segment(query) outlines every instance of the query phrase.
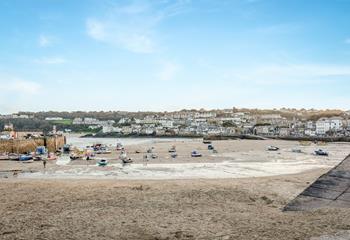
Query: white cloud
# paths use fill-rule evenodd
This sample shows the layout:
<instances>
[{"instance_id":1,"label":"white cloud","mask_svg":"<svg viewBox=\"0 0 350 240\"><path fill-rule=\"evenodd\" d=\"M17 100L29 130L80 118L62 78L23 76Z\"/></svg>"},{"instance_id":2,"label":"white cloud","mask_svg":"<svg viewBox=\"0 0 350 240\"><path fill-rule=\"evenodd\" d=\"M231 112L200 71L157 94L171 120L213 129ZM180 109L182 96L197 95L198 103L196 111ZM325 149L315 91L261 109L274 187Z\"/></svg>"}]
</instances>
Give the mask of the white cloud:
<instances>
[{"instance_id":1,"label":"white cloud","mask_svg":"<svg viewBox=\"0 0 350 240\"><path fill-rule=\"evenodd\" d=\"M53 45L55 41L55 38L54 37L42 34L41 34L38 39L38 43L40 47L48 47Z\"/></svg>"},{"instance_id":2,"label":"white cloud","mask_svg":"<svg viewBox=\"0 0 350 240\"><path fill-rule=\"evenodd\" d=\"M189 1L184 0L172 1L174 2L166 1L157 2L135 1L128 5L117 6L111 9L105 16L98 18L88 18L86 21L86 29L88 36L96 40L117 46L136 53L151 53L156 51L157 40L156 39L156 29L159 23L166 18L176 15L184 11L185 7Z\"/></svg>"},{"instance_id":3,"label":"white cloud","mask_svg":"<svg viewBox=\"0 0 350 240\"><path fill-rule=\"evenodd\" d=\"M6 84L4 84L0 85L0 90L4 91L5 92L13 92L23 94L37 94L41 89L42 88L40 84L36 82L23 80L14 78L4 78L6 79L2 79L1 82L6 82Z\"/></svg>"},{"instance_id":4,"label":"white cloud","mask_svg":"<svg viewBox=\"0 0 350 240\"><path fill-rule=\"evenodd\" d=\"M40 64L45 64L49 65L58 64L62 64L66 62L66 60L64 58L60 57L41 57L43 58L35 59L34 61L35 63Z\"/></svg>"},{"instance_id":5,"label":"white cloud","mask_svg":"<svg viewBox=\"0 0 350 240\"><path fill-rule=\"evenodd\" d=\"M171 80L174 78L181 68L180 67L180 66L174 63L170 62L164 62L161 70L158 75L159 79L162 80L166 81Z\"/></svg>"}]
</instances>

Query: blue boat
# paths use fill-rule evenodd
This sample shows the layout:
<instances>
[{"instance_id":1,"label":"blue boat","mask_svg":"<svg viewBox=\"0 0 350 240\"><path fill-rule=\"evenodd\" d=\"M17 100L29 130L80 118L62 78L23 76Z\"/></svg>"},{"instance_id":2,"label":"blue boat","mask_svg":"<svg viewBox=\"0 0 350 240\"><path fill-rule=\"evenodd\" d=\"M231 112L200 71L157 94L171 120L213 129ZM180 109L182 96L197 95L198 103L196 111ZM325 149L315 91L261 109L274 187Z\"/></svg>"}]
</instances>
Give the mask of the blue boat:
<instances>
[{"instance_id":1,"label":"blue boat","mask_svg":"<svg viewBox=\"0 0 350 240\"><path fill-rule=\"evenodd\" d=\"M19 157L19 161L28 161L33 159L33 156L29 154L25 154L27 155L22 155Z\"/></svg>"},{"instance_id":2,"label":"blue boat","mask_svg":"<svg viewBox=\"0 0 350 240\"><path fill-rule=\"evenodd\" d=\"M47 153L45 146L40 146L36 148L36 154L39 155L43 155Z\"/></svg>"}]
</instances>

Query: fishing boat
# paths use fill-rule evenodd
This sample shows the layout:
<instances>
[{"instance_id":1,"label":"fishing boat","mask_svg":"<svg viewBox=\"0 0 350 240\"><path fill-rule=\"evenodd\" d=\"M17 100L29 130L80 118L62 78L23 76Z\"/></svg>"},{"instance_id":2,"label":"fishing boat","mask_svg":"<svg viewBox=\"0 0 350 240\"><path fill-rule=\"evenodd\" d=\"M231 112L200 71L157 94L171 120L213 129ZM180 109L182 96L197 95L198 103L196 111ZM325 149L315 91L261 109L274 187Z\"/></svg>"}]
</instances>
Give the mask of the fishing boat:
<instances>
[{"instance_id":1,"label":"fishing boat","mask_svg":"<svg viewBox=\"0 0 350 240\"><path fill-rule=\"evenodd\" d=\"M118 142L116 148L117 151L120 151L124 149L124 148L122 144Z\"/></svg>"},{"instance_id":2,"label":"fishing boat","mask_svg":"<svg viewBox=\"0 0 350 240\"><path fill-rule=\"evenodd\" d=\"M278 147L274 146L268 146L267 150L270 151L277 151L280 149Z\"/></svg>"},{"instance_id":3,"label":"fishing boat","mask_svg":"<svg viewBox=\"0 0 350 240\"><path fill-rule=\"evenodd\" d=\"M67 144L66 143L63 147L63 152L65 153L69 153L71 150L71 145Z\"/></svg>"},{"instance_id":4,"label":"fishing boat","mask_svg":"<svg viewBox=\"0 0 350 240\"><path fill-rule=\"evenodd\" d=\"M329 155L328 152L321 149L319 149L315 151L315 154L319 156L328 156Z\"/></svg>"},{"instance_id":5,"label":"fishing boat","mask_svg":"<svg viewBox=\"0 0 350 240\"><path fill-rule=\"evenodd\" d=\"M195 150L191 152L191 157L202 157L202 153L201 155L198 151Z\"/></svg>"},{"instance_id":6,"label":"fishing boat","mask_svg":"<svg viewBox=\"0 0 350 240\"><path fill-rule=\"evenodd\" d=\"M47 153L45 146L38 146L36 149L36 155L43 155Z\"/></svg>"},{"instance_id":7,"label":"fishing boat","mask_svg":"<svg viewBox=\"0 0 350 240\"><path fill-rule=\"evenodd\" d=\"M15 153L10 153L9 155L8 153L9 160L19 160L20 155Z\"/></svg>"},{"instance_id":8,"label":"fishing boat","mask_svg":"<svg viewBox=\"0 0 350 240\"><path fill-rule=\"evenodd\" d=\"M106 159L102 159L98 161L98 165L101 166L105 166L109 163L108 162Z\"/></svg>"},{"instance_id":9,"label":"fishing boat","mask_svg":"<svg viewBox=\"0 0 350 240\"><path fill-rule=\"evenodd\" d=\"M151 149L150 147L147 151L147 153L152 153L153 151L153 146Z\"/></svg>"},{"instance_id":10,"label":"fishing boat","mask_svg":"<svg viewBox=\"0 0 350 240\"><path fill-rule=\"evenodd\" d=\"M7 154L0 154L0 160L9 160L9 155Z\"/></svg>"},{"instance_id":11,"label":"fishing boat","mask_svg":"<svg viewBox=\"0 0 350 240\"><path fill-rule=\"evenodd\" d=\"M130 158L126 158L128 159L122 159L122 161L124 164L131 163L134 161Z\"/></svg>"},{"instance_id":12,"label":"fishing boat","mask_svg":"<svg viewBox=\"0 0 350 240\"><path fill-rule=\"evenodd\" d=\"M169 153L173 153L176 152L176 148L177 147L173 146L168 150Z\"/></svg>"},{"instance_id":13,"label":"fishing boat","mask_svg":"<svg viewBox=\"0 0 350 240\"><path fill-rule=\"evenodd\" d=\"M94 152L97 154L111 154L112 152L108 149L103 147L98 150Z\"/></svg>"},{"instance_id":14,"label":"fishing boat","mask_svg":"<svg viewBox=\"0 0 350 240\"><path fill-rule=\"evenodd\" d=\"M120 155L120 161L121 159L122 163L126 164L127 163L131 163L133 162L132 159L127 157L127 154L123 149Z\"/></svg>"},{"instance_id":15,"label":"fishing boat","mask_svg":"<svg viewBox=\"0 0 350 240\"><path fill-rule=\"evenodd\" d=\"M74 153L73 152L70 156L70 159L73 160L81 159L83 157L81 155Z\"/></svg>"},{"instance_id":16,"label":"fishing boat","mask_svg":"<svg viewBox=\"0 0 350 240\"><path fill-rule=\"evenodd\" d=\"M30 154L24 154L19 157L19 161L26 161L33 160L33 156Z\"/></svg>"}]
</instances>

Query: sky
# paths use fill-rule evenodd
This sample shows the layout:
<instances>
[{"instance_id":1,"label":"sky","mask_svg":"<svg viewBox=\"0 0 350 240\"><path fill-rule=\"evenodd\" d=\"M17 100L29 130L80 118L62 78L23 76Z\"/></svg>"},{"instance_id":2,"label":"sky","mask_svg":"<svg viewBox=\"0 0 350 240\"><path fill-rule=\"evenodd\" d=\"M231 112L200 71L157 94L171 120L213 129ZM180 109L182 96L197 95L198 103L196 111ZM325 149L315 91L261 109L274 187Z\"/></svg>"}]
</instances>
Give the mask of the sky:
<instances>
[{"instance_id":1,"label":"sky","mask_svg":"<svg viewBox=\"0 0 350 240\"><path fill-rule=\"evenodd\" d=\"M350 0L320 0L316 1L292 0L85 0L0 0L0 114L22 111L46 111L50 110L65 111L107 111L111 110L138 111L168 111L197 108L215 109L236 107L259 108L325 108L350 109Z\"/></svg>"}]
</instances>

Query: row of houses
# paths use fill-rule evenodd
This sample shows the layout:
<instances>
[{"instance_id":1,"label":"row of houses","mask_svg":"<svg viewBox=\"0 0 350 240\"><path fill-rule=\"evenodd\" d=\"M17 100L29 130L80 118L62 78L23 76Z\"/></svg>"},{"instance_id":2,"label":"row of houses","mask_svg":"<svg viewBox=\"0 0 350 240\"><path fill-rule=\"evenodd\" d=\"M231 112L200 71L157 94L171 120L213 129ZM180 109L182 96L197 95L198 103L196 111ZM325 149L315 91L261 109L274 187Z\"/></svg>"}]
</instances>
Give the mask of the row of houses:
<instances>
[{"instance_id":1,"label":"row of houses","mask_svg":"<svg viewBox=\"0 0 350 240\"><path fill-rule=\"evenodd\" d=\"M350 136L350 121L344 119L340 117L332 117L330 118L321 118L316 121L298 122L292 122L288 124L284 125L267 124L259 125L254 127L254 133L258 135L268 135L291 136Z\"/></svg>"},{"instance_id":2,"label":"row of houses","mask_svg":"<svg viewBox=\"0 0 350 240\"><path fill-rule=\"evenodd\" d=\"M231 110L222 110L218 111L185 111L155 114L149 114L141 118L129 117L122 118L117 121L111 120L101 120L94 118L75 118L71 121L73 125L87 125L92 129L102 128L102 133L109 133L113 132L128 135L128 134L163 135L171 134L174 135L178 134L185 135L219 135L242 134L251 134L275 136L325 136L330 135L335 136L350 135L350 113L344 113L343 117L339 117L321 118L315 121L310 121L303 118L302 114L295 114L294 117L285 117L280 114L254 114L250 112L239 112ZM59 117L46 118L47 121L64 120Z\"/></svg>"},{"instance_id":3,"label":"row of houses","mask_svg":"<svg viewBox=\"0 0 350 240\"><path fill-rule=\"evenodd\" d=\"M91 118L85 117L87 118L77 118L73 119L72 124L75 125L90 125L107 126L112 125L116 122L113 120L107 120L105 121L99 120L95 118Z\"/></svg>"}]
</instances>

